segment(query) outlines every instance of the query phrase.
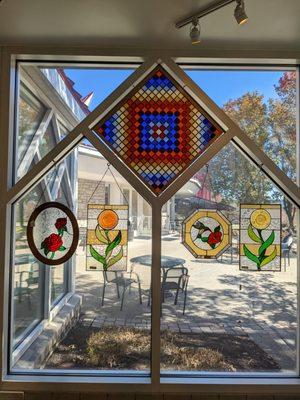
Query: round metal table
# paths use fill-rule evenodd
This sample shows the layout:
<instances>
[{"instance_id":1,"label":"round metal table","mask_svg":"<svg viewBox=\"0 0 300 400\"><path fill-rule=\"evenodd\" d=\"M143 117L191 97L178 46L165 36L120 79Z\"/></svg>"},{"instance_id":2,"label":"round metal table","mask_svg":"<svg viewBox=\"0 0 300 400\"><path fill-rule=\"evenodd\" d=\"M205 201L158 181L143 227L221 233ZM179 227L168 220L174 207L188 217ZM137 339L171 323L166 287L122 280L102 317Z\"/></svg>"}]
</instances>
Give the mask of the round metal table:
<instances>
[{"instance_id":1,"label":"round metal table","mask_svg":"<svg viewBox=\"0 0 300 400\"><path fill-rule=\"evenodd\" d=\"M169 269L174 268L178 266L182 266L185 264L185 260L181 258L172 257L168 256L161 256L161 261L162 277L164 281L164 279ZM133 271L133 264L137 264L150 267L152 266L152 257L149 255L142 255L144 256L140 256L134 257L130 259L131 265L131 271ZM151 282L149 290L148 299L148 306L150 306L151 296L151 292L152 282Z\"/></svg>"},{"instance_id":2,"label":"round metal table","mask_svg":"<svg viewBox=\"0 0 300 400\"><path fill-rule=\"evenodd\" d=\"M173 268L177 266L182 266L185 264L185 260L181 258L172 257L168 256L161 256L161 268L166 269ZM147 266L151 267L152 265L152 257L149 255L145 255L141 256L138 256L130 259L131 264L138 264Z\"/></svg>"}]
</instances>

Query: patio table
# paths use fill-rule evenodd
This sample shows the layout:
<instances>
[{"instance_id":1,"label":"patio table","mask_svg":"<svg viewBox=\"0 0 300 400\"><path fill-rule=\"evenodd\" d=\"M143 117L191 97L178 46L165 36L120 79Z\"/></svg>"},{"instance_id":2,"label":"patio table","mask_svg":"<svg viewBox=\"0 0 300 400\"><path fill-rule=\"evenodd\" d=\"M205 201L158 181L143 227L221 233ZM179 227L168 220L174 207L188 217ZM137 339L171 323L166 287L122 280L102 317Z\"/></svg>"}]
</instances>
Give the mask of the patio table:
<instances>
[{"instance_id":1,"label":"patio table","mask_svg":"<svg viewBox=\"0 0 300 400\"><path fill-rule=\"evenodd\" d=\"M185 264L185 260L181 258L172 257L168 256L161 256L161 267L163 275L163 281L168 269L174 268L178 266L182 266ZM133 265L135 264L139 264L144 266L151 267L152 265L152 259L151 255L144 255L140 256L134 257L130 259L131 265L131 273L133 270ZM152 282L150 285L148 299L148 307L150 304L150 298L151 288Z\"/></svg>"},{"instance_id":2,"label":"patio table","mask_svg":"<svg viewBox=\"0 0 300 400\"><path fill-rule=\"evenodd\" d=\"M168 256L161 256L161 268L164 269L174 268L174 267L185 264L185 260L181 258L172 257ZM152 257L149 255L144 255L136 257L130 259L131 264L138 264L151 267L152 265Z\"/></svg>"}]
</instances>

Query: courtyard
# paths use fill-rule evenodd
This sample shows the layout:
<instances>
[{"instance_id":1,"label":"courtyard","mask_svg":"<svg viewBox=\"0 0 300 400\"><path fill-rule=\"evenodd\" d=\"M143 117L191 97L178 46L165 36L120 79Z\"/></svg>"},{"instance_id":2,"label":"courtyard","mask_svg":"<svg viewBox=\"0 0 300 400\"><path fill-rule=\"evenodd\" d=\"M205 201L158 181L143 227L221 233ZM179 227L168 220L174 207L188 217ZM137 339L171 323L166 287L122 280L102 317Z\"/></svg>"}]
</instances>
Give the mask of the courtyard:
<instances>
[{"instance_id":1,"label":"courtyard","mask_svg":"<svg viewBox=\"0 0 300 400\"><path fill-rule=\"evenodd\" d=\"M292 255L290 265L282 259L282 272L249 272L239 271L237 252L227 253L217 260L195 259L181 243L179 235L175 233L163 236L162 241L162 254L186 260L184 266L188 268L189 277L185 315L183 312L183 295L179 294L178 304L174 306L174 292L166 293L162 307L161 330L186 334L203 334L245 336L249 338L278 363L282 372L291 372L295 369L296 333L296 256ZM121 299L117 297L116 286L112 284L107 286L103 307L101 303L103 282L102 271L85 271L85 247L78 247L76 267L76 291L83 299L80 319L84 326L101 329L105 327L151 329L151 309L149 305L150 267L136 264L132 266L130 260L134 257L150 254L151 246L151 238L141 237L129 242L128 251L128 271L133 268L141 281L142 303L140 305L137 285L132 284L131 288L125 292L123 310L120 309Z\"/></svg>"}]
</instances>

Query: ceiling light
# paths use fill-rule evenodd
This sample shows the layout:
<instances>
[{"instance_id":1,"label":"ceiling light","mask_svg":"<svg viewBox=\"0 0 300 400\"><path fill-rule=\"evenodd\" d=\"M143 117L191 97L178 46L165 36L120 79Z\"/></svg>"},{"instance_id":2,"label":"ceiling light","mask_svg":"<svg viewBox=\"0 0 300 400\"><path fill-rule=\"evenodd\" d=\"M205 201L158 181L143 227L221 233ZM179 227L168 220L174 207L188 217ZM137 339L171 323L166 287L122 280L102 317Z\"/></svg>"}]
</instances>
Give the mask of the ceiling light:
<instances>
[{"instance_id":1,"label":"ceiling light","mask_svg":"<svg viewBox=\"0 0 300 400\"><path fill-rule=\"evenodd\" d=\"M246 14L245 9L244 1L242 0L236 0L237 2L237 4L234 12L234 16L238 24L241 25L247 22L248 18Z\"/></svg>"},{"instance_id":2,"label":"ceiling light","mask_svg":"<svg viewBox=\"0 0 300 400\"><path fill-rule=\"evenodd\" d=\"M191 42L192 44L196 44L200 42L201 41L200 36L200 26L198 20L198 18L197 18L193 20L192 23L190 30L190 36Z\"/></svg>"}]
</instances>

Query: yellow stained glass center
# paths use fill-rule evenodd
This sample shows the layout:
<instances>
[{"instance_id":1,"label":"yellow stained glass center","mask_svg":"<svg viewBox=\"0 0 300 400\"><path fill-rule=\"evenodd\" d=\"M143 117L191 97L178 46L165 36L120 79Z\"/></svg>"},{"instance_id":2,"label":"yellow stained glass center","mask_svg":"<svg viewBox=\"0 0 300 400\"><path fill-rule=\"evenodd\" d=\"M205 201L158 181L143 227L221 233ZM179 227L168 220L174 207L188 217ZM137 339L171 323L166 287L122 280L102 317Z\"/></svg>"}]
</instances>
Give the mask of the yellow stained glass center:
<instances>
[{"instance_id":1,"label":"yellow stained glass center","mask_svg":"<svg viewBox=\"0 0 300 400\"><path fill-rule=\"evenodd\" d=\"M250 219L252 226L256 228L257 229L265 229L269 226L271 221L271 217L267 210L261 209L257 209L259 210L256 210L251 214Z\"/></svg>"}]
</instances>

